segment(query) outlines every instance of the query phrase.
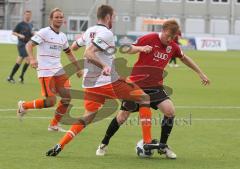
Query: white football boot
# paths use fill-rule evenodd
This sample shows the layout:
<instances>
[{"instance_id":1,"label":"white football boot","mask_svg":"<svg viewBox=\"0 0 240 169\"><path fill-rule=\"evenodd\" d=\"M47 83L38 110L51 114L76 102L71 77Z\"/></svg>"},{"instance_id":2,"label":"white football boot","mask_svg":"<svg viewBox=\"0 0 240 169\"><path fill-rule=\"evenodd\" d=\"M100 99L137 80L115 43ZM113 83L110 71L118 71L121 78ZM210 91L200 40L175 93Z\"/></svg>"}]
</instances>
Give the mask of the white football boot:
<instances>
[{"instance_id":1,"label":"white football boot","mask_svg":"<svg viewBox=\"0 0 240 169\"><path fill-rule=\"evenodd\" d=\"M67 130L63 129L60 124L56 124L58 125L49 125L48 127L48 131L57 132L67 132Z\"/></svg>"},{"instance_id":2,"label":"white football boot","mask_svg":"<svg viewBox=\"0 0 240 169\"><path fill-rule=\"evenodd\" d=\"M19 101L18 103L17 116L19 119L20 120L22 120L24 115L26 114L27 110L23 108L23 103L26 101Z\"/></svg>"},{"instance_id":3,"label":"white football boot","mask_svg":"<svg viewBox=\"0 0 240 169\"><path fill-rule=\"evenodd\" d=\"M104 156L106 154L107 150L107 145L103 144L102 144L100 145L99 145L97 150L96 151L96 155L99 156Z\"/></svg>"},{"instance_id":4,"label":"white football boot","mask_svg":"<svg viewBox=\"0 0 240 169\"><path fill-rule=\"evenodd\" d=\"M160 142L160 147L158 151L158 152L160 155L163 154L168 158L171 159L176 159L177 157L177 155L170 149L168 145L164 144L161 144Z\"/></svg>"}]
</instances>

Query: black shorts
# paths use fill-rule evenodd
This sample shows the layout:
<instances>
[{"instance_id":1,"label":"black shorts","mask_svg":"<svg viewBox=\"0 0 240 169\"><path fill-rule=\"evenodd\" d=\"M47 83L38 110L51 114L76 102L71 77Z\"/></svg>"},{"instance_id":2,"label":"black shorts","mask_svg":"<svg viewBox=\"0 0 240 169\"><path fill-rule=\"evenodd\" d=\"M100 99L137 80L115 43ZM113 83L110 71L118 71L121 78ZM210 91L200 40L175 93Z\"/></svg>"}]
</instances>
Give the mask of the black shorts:
<instances>
[{"instance_id":1,"label":"black shorts","mask_svg":"<svg viewBox=\"0 0 240 169\"><path fill-rule=\"evenodd\" d=\"M24 57L23 58L28 56L25 46L27 44L20 44L22 45L17 45L18 52L20 57Z\"/></svg>"},{"instance_id":2,"label":"black shorts","mask_svg":"<svg viewBox=\"0 0 240 169\"><path fill-rule=\"evenodd\" d=\"M157 105L165 100L170 99L168 95L163 86L158 86L160 87L155 87L144 89L143 90L144 92L150 96L150 107L156 110L158 109ZM128 111L131 112L135 112L139 111L139 104L133 101L123 100L121 104L121 106L120 110Z\"/></svg>"}]
</instances>

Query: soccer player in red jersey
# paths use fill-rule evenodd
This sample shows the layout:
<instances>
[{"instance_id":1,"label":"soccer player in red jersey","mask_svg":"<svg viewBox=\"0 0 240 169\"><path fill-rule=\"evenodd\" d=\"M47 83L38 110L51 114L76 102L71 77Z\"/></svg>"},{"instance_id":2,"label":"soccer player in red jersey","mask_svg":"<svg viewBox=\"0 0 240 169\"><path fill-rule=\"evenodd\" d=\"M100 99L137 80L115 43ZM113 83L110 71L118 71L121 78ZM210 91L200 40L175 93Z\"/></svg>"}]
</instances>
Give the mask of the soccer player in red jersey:
<instances>
[{"instance_id":1,"label":"soccer player in red jersey","mask_svg":"<svg viewBox=\"0 0 240 169\"><path fill-rule=\"evenodd\" d=\"M182 62L196 72L199 77L204 85L208 85L210 82L208 78L194 61L183 53L176 42L173 41L176 37L179 30L179 24L174 20L167 20L163 25L162 33L154 33L148 34L139 38L136 43L133 44L132 47L136 46L140 46L149 45L152 49L150 53L140 52L138 59L133 68L130 78L130 80L136 83L139 87L143 89L145 93L149 94L151 102L150 106L155 110L159 109L164 115L161 127L162 127L160 140L159 147L159 154L165 154L169 158L174 159L178 156L168 147L167 142L169 136L173 127L175 113L175 109L173 103L166 92L163 87L163 81L164 71L170 59L174 57L178 57ZM117 131L121 125L126 121L129 116L131 112L137 112L139 105L133 102L124 100L122 102L121 110L115 118L111 122L101 143L96 152L96 155L102 156L106 154L107 147L111 138Z\"/></svg>"}]
</instances>

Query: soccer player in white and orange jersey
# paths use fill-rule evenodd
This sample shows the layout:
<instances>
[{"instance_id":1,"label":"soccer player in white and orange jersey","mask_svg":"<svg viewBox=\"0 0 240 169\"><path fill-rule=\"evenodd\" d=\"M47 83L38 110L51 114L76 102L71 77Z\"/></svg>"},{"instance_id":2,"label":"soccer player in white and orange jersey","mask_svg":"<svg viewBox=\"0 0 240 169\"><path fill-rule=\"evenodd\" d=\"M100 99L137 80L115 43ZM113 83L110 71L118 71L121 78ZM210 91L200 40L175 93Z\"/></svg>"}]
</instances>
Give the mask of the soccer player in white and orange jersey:
<instances>
[{"instance_id":1,"label":"soccer player in white and orange jersey","mask_svg":"<svg viewBox=\"0 0 240 169\"><path fill-rule=\"evenodd\" d=\"M140 105L139 109L142 126L142 132L144 144L152 144L151 131L151 112L149 106L149 98L137 85L132 83L130 84L123 79L120 78L115 70L114 63L113 63L115 56L111 53L115 50L114 35L110 30L112 27L113 20L115 16L114 10L111 6L105 5L101 5L98 9L97 14L98 24L94 26L89 28L78 42L78 46L86 45L86 49L84 54L85 58L84 66L83 85L85 89L84 102L85 110L84 119L77 124L73 124L69 131L65 135L54 148L50 149L47 153L47 156L56 156L64 147L68 143L79 133L81 132L83 128L93 120L97 112L101 107L104 103L106 99L123 99L137 101ZM147 47L137 47L133 50L145 52L149 52ZM77 48L75 42L72 48Z\"/></svg>"},{"instance_id":2,"label":"soccer player in white and orange jersey","mask_svg":"<svg viewBox=\"0 0 240 169\"><path fill-rule=\"evenodd\" d=\"M36 33L31 39L26 46L27 51L30 58L30 62L31 66L37 70L39 81L41 85L42 95L46 99L37 99L30 101L19 101L17 114L19 118L23 117L27 110L32 109L38 109L52 107L56 104L56 94L58 94L61 98L56 109L54 118L52 119L48 128L49 131L62 131L62 129L58 123L63 115L66 111L69 105L70 99L70 95L67 89L70 87L70 83L69 78L65 73L62 66L61 61L61 51L63 50L67 55L69 60L77 66L78 70L80 70L80 68L75 57L71 51L69 47L68 41L66 36L60 29L63 23L64 17L64 13L58 8L56 8L51 11L50 16L50 26L43 28ZM37 45L37 58L34 57L33 52L33 48Z\"/></svg>"},{"instance_id":3,"label":"soccer player in white and orange jersey","mask_svg":"<svg viewBox=\"0 0 240 169\"><path fill-rule=\"evenodd\" d=\"M148 53L140 52L138 59L134 65L130 78L134 82L150 96L150 107L156 110L160 110L164 115L161 126L161 135L159 141L159 153L166 155L167 158L176 159L177 155L167 146L167 141L172 130L174 122L175 110L174 105L163 86L164 76L164 71L168 63L171 58L176 57L180 59L183 63L197 73L203 84L203 85L207 85L211 82L208 78L195 62L189 57L184 54L177 43L174 41L179 31L179 27L178 23L174 20L171 19L164 22L161 33L151 33L143 36L138 39L131 47L149 45L153 49ZM121 125L126 121L129 116L131 112L137 112L139 108L138 104L127 100L123 100L122 103L121 110L115 118L111 122L101 143L96 152L96 155L101 156L106 155L106 150L112 136L117 132Z\"/></svg>"}]
</instances>

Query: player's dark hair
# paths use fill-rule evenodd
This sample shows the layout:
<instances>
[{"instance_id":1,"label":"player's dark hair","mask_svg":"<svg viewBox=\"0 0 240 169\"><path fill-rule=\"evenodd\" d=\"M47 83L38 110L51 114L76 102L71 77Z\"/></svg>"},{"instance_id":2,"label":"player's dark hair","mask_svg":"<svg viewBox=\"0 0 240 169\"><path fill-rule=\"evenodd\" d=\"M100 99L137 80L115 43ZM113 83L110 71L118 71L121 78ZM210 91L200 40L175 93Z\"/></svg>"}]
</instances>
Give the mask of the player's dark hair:
<instances>
[{"instance_id":1,"label":"player's dark hair","mask_svg":"<svg viewBox=\"0 0 240 169\"><path fill-rule=\"evenodd\" d=\"M55 12L59 12L63 13L61 9L59 8L55 8L51 10L50 15L49 14L50 19L52 19Z\"/></svg>"},{"instance_id":2,"label":"player's dark hair","mask_svg":"<svg viewBox=\"0 0 240 169\"><path fill-rule=\"evenodd\" d=\"M174 35L175 35L179 33L180 29L179 25L176 20L172 19L168 19L170 20L165 21L162 26L162 29L165 30L169 30L173 36Z\"/></svg>"},{"instance_id":3,"label":"player's dark hair","mask_svg":"<svg viewBox=\"0 0 240 169\"><path fill-rule=\"evenodd\" d=\"M102 5L98 7L97 12L97 19L103 19L109 14L111 16L112 16L114 11L112 7L108 5Z\"/></svg>"}]
</instances>

